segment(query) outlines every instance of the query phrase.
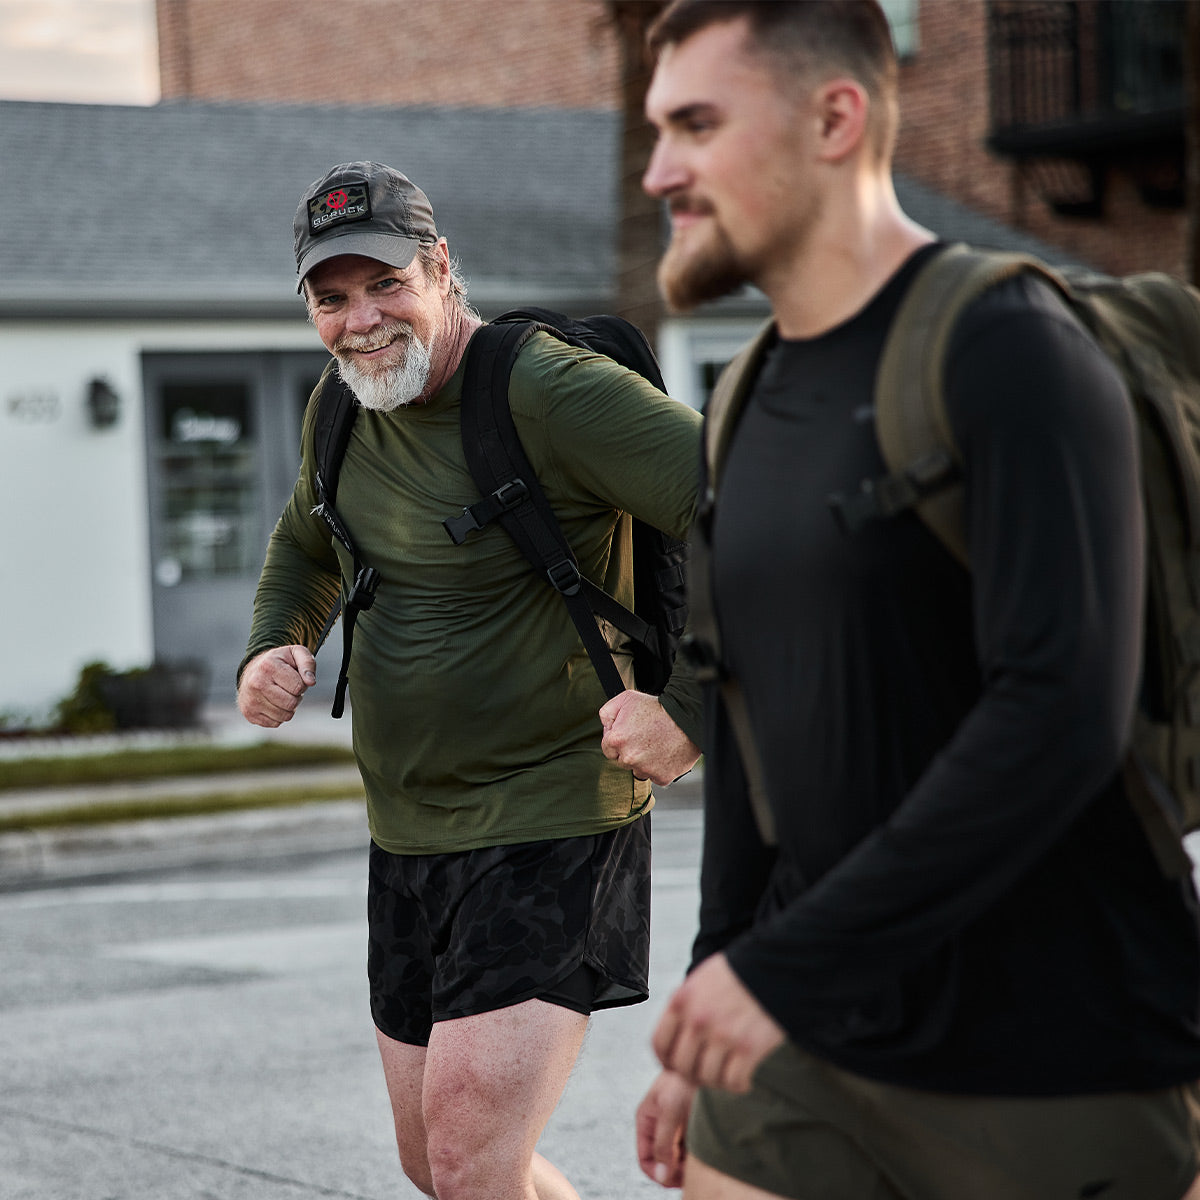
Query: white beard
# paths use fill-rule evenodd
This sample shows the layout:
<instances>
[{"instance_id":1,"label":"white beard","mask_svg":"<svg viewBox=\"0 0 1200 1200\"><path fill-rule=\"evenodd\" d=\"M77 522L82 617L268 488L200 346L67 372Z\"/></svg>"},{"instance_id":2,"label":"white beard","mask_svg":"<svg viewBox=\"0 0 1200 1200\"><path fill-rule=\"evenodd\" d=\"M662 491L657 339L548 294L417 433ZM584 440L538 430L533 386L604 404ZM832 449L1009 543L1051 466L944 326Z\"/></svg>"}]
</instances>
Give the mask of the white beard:
<instances>
[{"instance_id":1,"label":"white beard","mask_svg":"<svg viewBox=\"0 0 1200 1200\"><path fill-rule=\"evenodd\" d=\"M337 353L339 374L363 407L373 411L386 412L411 403L421 395L427 384L431 367L431 348L414 335L410 334L402 362L373 371L364 369L347 354Z\"/></svg>"}]
</instances>

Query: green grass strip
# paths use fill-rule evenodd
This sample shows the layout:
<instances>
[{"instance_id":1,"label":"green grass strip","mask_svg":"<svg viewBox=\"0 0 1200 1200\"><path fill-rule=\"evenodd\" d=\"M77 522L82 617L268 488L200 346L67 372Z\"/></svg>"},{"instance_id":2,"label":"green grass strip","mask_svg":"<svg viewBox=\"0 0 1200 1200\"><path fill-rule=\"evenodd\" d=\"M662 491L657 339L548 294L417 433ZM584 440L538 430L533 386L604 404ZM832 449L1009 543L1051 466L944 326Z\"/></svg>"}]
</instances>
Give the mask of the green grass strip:
<instances>
[{"instance_id":1,"label":"green grass strip","mask_svg":"<svg viewBox=\"0 0 1200 1200\"><path fill-rule=\"evenodd\" d=\"M0 834L77 825L110 824L135 820L207 815L255 809L287 807L364 798L361 789L351 785L342 787L324 786L317 788L267 790L255 792L219 792L183 797L148 797L90 805L69 806L44 812L0 813Z\"/></svg>"},{"instance_id":2,"label":"green grass strip","mask_svg":"<svg viewBox=\"0 0 1200 1200\"><path fill-rule=\"evenodd\" d=\"M183 775L200 775L324 764L353 763L353 753L345 746L294 744L279 742L263 742L244 746L191 745L53 757L0 760L0 791L83 784L96 784Z\"/></svg>"}]
</instances>

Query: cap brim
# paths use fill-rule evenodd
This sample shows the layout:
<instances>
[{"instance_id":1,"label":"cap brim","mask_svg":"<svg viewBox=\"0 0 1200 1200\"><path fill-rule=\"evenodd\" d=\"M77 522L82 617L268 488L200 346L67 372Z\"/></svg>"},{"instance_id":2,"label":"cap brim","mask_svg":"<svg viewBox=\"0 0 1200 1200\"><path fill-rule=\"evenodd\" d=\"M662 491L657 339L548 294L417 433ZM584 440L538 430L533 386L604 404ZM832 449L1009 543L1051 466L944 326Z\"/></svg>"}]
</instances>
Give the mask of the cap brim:
<instances>
[{"instance_id":1,"label":"cap brim","mask_svg":"<svg viewBox=\"0 0 1200 1200\"><path fill-rule=\"evenodd\" d=\"M347 255L357 255L374 259L398 269L407 268L415 257L420 243L418 239L363 230L349 229L342 233L328 236L311 246L299 263L297 291L301 290L306 276L317 265L332 258Z\"/></svg>"}]
</instances>

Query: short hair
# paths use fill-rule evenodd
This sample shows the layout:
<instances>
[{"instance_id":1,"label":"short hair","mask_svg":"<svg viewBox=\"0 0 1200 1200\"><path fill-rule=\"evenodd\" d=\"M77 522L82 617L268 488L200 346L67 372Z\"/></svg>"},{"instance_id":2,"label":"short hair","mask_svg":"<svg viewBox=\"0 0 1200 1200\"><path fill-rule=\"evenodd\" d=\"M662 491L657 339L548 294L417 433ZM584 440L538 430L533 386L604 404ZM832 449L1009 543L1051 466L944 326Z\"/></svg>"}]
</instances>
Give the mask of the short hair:
<instances>
[{"instance_id":1,"label":"short hair","mask_svg":"<svg viewBox=\"0 0 1200 1200\"><path fill-rule=\"evenodd\" d=\"M710 25L744 19L748 25L749 49L771 61L781 78L788 80L817 73L844 71L858 81L865 89L878 115L873 121L875 145L882 157L890 158L898 124L898 65L887 18L877 0L673 0L651 26L646 39L654 56L670 45L679 44Z\"/></svg>"}]
</instances>

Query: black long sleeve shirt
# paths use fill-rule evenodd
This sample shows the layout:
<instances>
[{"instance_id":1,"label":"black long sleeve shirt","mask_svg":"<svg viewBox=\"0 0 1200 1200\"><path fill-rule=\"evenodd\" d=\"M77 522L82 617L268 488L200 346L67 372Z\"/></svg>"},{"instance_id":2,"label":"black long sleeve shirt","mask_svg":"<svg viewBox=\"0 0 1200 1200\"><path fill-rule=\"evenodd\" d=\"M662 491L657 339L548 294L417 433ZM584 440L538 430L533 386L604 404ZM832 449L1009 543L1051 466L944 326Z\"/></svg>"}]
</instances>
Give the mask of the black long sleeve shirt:
<instances>
[{"instance_id":1,"label":"black long sleeve shirt","mask_svg":"<svg viewBox=\"0 0 1200 1200\"><path fill-rule=\"evenodd\" d=\"M874 437L872 396L878 358L895 308L929 248L916 254L857 316L815 340L777 342L766 359L729 450L713 522L714 592L725 658L746 694L780 838L777 852L759 842L719 701L711 703L699 958L723 948L739 977L800 1045L862 1074L935 1090L1004 1094L1049 1094L1154 1087L1200 1077L1200 958L1191 883L1160 873L1120 784L1119 766L1138 686L1141 629L1142 531L1136 437L1128 401L1117 373L1046 285L1023 277L990 292L963 316L948 351L947 406L965 465L969 574L911 512L847 536L833 520L826 497L886 473Z\"/></svg>"}]
</instances>

